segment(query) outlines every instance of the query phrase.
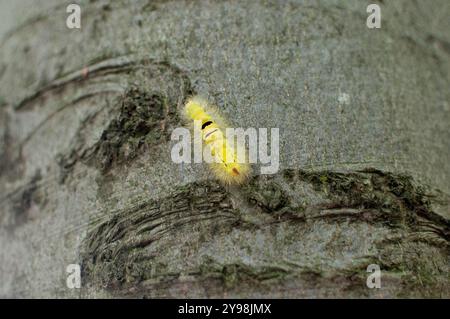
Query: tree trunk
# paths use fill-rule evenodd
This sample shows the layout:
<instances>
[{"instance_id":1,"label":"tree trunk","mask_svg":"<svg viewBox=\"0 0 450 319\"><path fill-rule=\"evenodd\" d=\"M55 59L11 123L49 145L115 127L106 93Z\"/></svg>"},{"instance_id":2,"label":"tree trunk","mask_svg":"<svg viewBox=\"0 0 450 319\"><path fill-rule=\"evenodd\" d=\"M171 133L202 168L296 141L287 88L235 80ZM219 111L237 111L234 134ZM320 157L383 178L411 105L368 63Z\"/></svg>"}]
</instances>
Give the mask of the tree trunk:
<instances>
[{"instance_id":1,"label":"tree trunk","mask_svg":"<svg viewBox=\"0 0 450 319\"><path fill-rule=\"evenodd\" d=\"M368 29L366 3L359 1L210 1L81 1L81 30L66 27L66 5L56 1L35 2L19 1L0 4L0 146L0 297L323 297L450 297L450 103L450 67L449 1L381 1L381 29ZM176 165L170 158L172 129L183 126L179 111L187 97L197 93L213 101L234 127L280 128L280 170L274 175L260 175L259 164L254 165L252 177L241 186L223 186L212 176L206 164ZM81 265L81 289L70 289L66 284L68 264ZM368 266L381 268L381 288L368 288Z\"/></svg>"}]
</instances>

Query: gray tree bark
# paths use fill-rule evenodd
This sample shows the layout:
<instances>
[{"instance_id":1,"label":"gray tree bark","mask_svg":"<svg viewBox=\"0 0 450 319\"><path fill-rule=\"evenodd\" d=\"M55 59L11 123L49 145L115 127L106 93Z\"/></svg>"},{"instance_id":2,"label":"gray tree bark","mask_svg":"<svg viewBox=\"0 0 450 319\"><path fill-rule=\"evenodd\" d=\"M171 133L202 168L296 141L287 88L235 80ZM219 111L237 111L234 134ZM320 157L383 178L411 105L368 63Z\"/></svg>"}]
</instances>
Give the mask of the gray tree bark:
<instances>
[{"instance_id":1,"label":"gray tree bark","mask_svg":"<svg viewBox=\"0 0 450 319\"><path fill-rule=\"evenodd\" d=\"M449 261L450 251L450 100L449 85L450 40L449 27L450 5L448 1L379 1L383 21L380 29L367 29L366 1L81 1L81 29L66 28L66 4L55 1L3 1L0 6L0 148L0 297L450 297ZM198 93L213 101L235 127L280 128L280 171L273 175L260 175L256 164L251 178L241 186L221 186L204 164L178 165L170 160L172 130L183 125L179 111L187 97ZM69 289L66 284L68 264L81 265L81 289ZM381 288L369 289L366 284L369 264L381 267Z\"/></svg>"}]
</instances>

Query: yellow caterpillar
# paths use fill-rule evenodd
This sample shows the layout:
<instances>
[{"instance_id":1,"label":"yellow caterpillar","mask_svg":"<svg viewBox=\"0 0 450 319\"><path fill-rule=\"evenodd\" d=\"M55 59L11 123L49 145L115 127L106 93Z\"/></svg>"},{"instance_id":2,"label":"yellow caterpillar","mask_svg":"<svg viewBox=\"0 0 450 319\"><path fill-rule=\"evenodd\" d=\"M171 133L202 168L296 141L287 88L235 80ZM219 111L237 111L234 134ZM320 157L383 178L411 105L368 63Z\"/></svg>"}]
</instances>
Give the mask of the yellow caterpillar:
<instances>
[{"instance_id":1,"label":"yellow caterpillar","mask_svg":"<svg viewBox=\"0 0 450 319\"><path fill-rule=\"evenodd\" d=\"M250 167L245 156L245 160L238 161L238 156L242 150L245 155L245 146L241 145L231 146L234 144L226 137L225 130L227 127L213 108L209 105L207 101L197 96L191 98L186 102L184 111L188 120L196 122L201 125L194 125L194 130L200 130L202 140L205 148L207 148L215 162L210 164L211 168L219 180L226 184L240 184L246 180L250 172Z\"/></svg>"}]
</instances>

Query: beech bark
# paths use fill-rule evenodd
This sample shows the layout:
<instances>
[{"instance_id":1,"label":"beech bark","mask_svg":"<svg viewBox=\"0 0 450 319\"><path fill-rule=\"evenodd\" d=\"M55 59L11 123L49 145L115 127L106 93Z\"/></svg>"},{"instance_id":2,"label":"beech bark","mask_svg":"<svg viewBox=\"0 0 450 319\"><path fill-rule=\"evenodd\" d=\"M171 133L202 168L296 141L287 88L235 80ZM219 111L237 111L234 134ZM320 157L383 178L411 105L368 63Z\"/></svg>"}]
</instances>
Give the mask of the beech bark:
<instances>
[{"instance_id":1,"label":"beech bark","mask_svg":"<svg viewBox=\"0 0 450 319\"><path fill-rule=\"evenodd\" d=\"M66 28L66 4L56 1L5 1L0 4L0 296L44 298L147 297L340 297L425 297L450 298L450 214L450 66L449 1L443 0L425 1L379 1L382 21L380 30L366 27L367 1L81 1L81 29ZM280 128L280 171L273 175L259 175L259 166L254 164L252 177L243 186L224 186L216 181L205 164L179 165L170 160L172 130L183 125L179 112L187 96L198 93L213 101L235 127ZM81 266L81 289L69 289L66 284L68 264ZM368 266L374 264L381 268L381 288L367 288Z\"/></svg>"}]
</instances>

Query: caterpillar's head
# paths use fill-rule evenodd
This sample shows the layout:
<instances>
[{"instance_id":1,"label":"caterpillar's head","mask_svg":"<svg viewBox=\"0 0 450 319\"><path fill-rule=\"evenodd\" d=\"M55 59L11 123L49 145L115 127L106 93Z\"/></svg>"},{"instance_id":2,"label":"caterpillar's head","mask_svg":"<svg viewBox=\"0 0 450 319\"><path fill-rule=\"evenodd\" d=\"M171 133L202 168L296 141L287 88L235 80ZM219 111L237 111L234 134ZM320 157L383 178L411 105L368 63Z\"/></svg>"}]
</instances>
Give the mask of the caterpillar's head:
<instances>
[{"instance_id":1,"label":"caterpillar's head","mask_svg":"<svg viewBox=\"0 0 450 319\"><path fill-rule=\"evenodd\" d=\"M197 96L196 96L189 99L188 100L185 105L185 112L188 118L192 120L208 120L206 119L211 117L205 112L205 108L207 104L207 102L201 98Z\"/></svg>"}]
</instances>

